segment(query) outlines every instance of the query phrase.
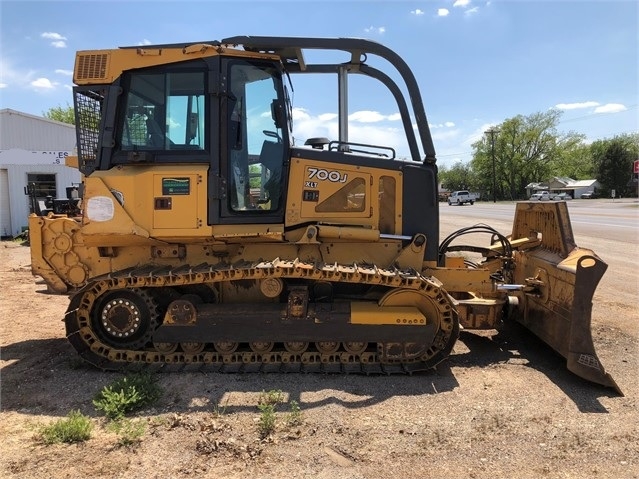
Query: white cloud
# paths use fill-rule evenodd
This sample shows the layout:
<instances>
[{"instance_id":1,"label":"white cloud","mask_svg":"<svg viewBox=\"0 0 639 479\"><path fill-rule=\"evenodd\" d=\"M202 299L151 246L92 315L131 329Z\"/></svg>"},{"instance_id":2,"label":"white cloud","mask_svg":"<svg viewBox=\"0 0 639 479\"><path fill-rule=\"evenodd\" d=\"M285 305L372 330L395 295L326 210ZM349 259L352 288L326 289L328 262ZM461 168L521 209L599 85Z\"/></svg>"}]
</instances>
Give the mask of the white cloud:
<instances>
[{"instance_id":1,"label":"white cloud","mask_svg":"<svg viewBox=\"0 0 639 479\"><path fill-rule=\"evenodd\" d=\"M453 5L453 7L465 7L469 5L470 4L470 0L456 0Z\"/></svg>"},{"instance_id":2,"label":"white cloud","mask_svg":"<svg viewBox=\"0 0 639 479\"><path fill-rule=\"evenodd\" d=\"M41 77L42 78L38 78L30 83L30 85L37 89L44 90L50 90L55 88L56 84L56 83L51 82L49 79Z\"/></svg>"},{"instance_id":3,"label":"white cloud","mask_svg":"<svg viewBox=\"0 0 639 479\"><path fill-rule=\"evenodd\" d=\"M325 122L331 121L336 119L338 118L338 114L332 113L327 113L323 114L320 114L318 117L319 120Z\"/></svg>"},{"instance_id":4,"label":"white cloud","mask_svg":"<svg viewBox=\"0 0 639 479\"><path fill-rule=\"evenodd\" d=\"M56 73L68 76L72 76L73 75L73 71L69 70L60 69L56 69L55 72Z\"/></svg>"},{"instance_id":5,"label":"white cloud","mask_svg":"<svg viewBox=\"0 0 639 479\"><path fill-rule=\"evenodd\" d=\"M451 128L455 126L455 123L450 121L447 121L447 122L436 124L430 124L429 122L429 128L434 129L447 127L445 128Z\"/></svg>"},{"instance_id":6,"label":"white cloud","mask_svg":"<svg viewBox=\"0 0 639 479\"><path fill-rule=\"evenodd\" d=\"M437 15L441 17L444 17L449 15L449 10L445 8L439 8L437 11Z\"/></svg>"},{"instance_id":7,"label":"white cloud","mask_svg":"<svg viewBox=\"0 0 639 479\"><path fill-rule=\"evenodd\" d=\"M60 34L55 32L45 32L41 34L41 37L46 39L53 40L50 44L56 48L66 48L66 42L67 38Z\"/></svg>"},{"instance_id":8,"label":"white cloud","mask_svg":"<svg viewBox=\"0 0 639 479\"><path fill-rule=\"evenodd\" d=\"M385 119L385 116L376 111L371 111L363 110L350 114L348 118L350 121L366 123L370 123L382 121Z\"/></svg>"},{"instance_id":9,"label":"white cloud","mask_svg":"<svg viewBox=\"0 0 639 479\"><path fill-rule=\"evenodd\" d=\"M595 108L594 113L615 113L627 110L626 106L622 104L614 103L609 103Z\"/></svg>"},{"instance_id":10,"label":"white cloud","mask_svg":"<svg viewBox=\"0 0 639 479\"><path fill-rule=\"evenodd\" d=\"M470 149L472 144L486 136L485 132L496 127L498 124L485 123L478 128L471 132L462 143L463 147Z\"/></svg>"},{"instance_id":11,"label":"white cloud","mask_svg":"<svg viewBox=\"0 0 639 479\"><path fill-rule=\"evenodd\" d=\"M45 38L53 40L67 40L67 38L63 36L58 33L52 32L45 32L41 34L41 38Z\"/></svg>"},{"instance_id":12,"label":"white cloud","mask_svg":"<svg viewBox=\"0 0 639 479\"><path fill-rule=\"evenodd\" d=\"M555 108L562 110L574 110L579 109L594 108L593 113L615 113L627 110L627 108L625 105L617 103L610 103L602 105L598 102L594 101L584 101L586 102L566 103L562 103L555 105Z\"/></svg>"},{"instance_id":13,"label":"white cloud","mask_svg":"<svg viewBox=\"0 0 639 479\"><path fill-rule=\"evenodd\" d=\"M139 46L150 45L153 43L151 41L147 39L143 39L142 41L138 43Z\"/></svg>"},{"instance_id":14,"label":"white cloud","mask_svg":"<svg viewBox=\"0 0 639 479\"><path fill-rule=\"evenodd\" d=\"M424 15L425 12L424 11L420 9L416 9L416 10L411 11L411 15L412 14L417 16Z\"/></svg>"},{"instance_id":15,"label":"white cloud","mask_svg":"<svg viewBox=\"0 0 639 479\"><path fill-rule=\"evenodd\" d=\"M348 119L352 122L369 123L373 123L383 121L397 121L401 119L401 114L397 113L392 114L388 115L383 115L376 111L362 110L353 113L349 115Z\"/></svg>"},{"instance_id":16,"label":"white cloud","mask_svg":"<svg viewBox=\"0 0 639 479\"><path fill-rule=\"evenodd\" d=\"M567 103L562 103L555 105L555 108L562 110L570 110L588 108L596 107L600 105L598 102L592 101L585 101L587 102Z\"/></svg>"},{"instance_id":17,"label":"white cloud","mask_svg":"<svg viewBox=\"0 0 639 479\"><path fill-rule=\"evenodd\" d=\"M468 16L478 13L479 9L479 7L474 7L469 9L464 12L465 15Z\"/></svg>"},{"instance_id":18,"label":"white cloud","mask_svg":"<svg viewBox=\"0 0 639 479\"><path fill-rule=\"evenodd\" d=\"M0 89L8 87L9 86L5 83L0 83Z\"/></svg>"},{"instance_id":19,"label":"white cloud","mask_svg":"<svg viewBox=\"0 0 639 479\"><path fill-rule=\"evenodd\" d=\"M310 119L310 115L308 113L306 109L296 107L292 109L293 117L293 121L300 120L305 120Z\"/></svg>"},{"instance_id":20,"label":"white cloud","mask_svg":"<svg viewBox=\"0 0 639 479\"><path fill-rule=\"evenodd\" d=\"M408 150L403 129L375 123L369 120L379 118L377 121L387 120L395 115L384 116L377 112L360 111L352 114L349 118L348 135L349 141L366 144L387 146L395 149L398 157L408 156ZM295 143L301 146L308 138L319 137L325 137L336 141L339 137L338 115L333 113L323 113L316 116L303 108L293 108L294 120L294 131Z\"/></svg>"},{"instance_id":21,"label":"white cloud","mask_svg":"<svg viewBox=\"0 0 639 479\"><path fill-rule=\"evenodd\" d=\"M378 27L371 26L369 27L364 29L366 33L383 34L386 32L386 28L384 26Z\"/></svg>"}]
</instances>

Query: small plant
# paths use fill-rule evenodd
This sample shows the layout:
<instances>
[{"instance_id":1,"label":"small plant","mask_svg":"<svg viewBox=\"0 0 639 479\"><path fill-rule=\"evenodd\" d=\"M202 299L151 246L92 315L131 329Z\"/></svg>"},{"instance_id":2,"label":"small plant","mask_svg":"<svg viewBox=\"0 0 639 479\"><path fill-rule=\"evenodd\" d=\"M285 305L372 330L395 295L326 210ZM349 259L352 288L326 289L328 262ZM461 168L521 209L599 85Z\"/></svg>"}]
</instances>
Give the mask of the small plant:
<instances>
[{"instance_id":1,"label":"small plant","mask_svg":"<svg viewBox=\"0 0 639 479\"><path fill-rule=\"evenodd\" d=\"M270 390L267 392L263 390L259 397L258 404L275 405L284 402L284 393L280 390Z\"/></svg>"},{"instance_id":2,"label":"small plant","mask_svg":"<svg viewBox=\"0 0 639 479\"><path fill-rule=\"evenodd\" d=\"M228 403L228 399L225 404L221 406L217 404L213 407L212 416L218 418L224 416L226 412L226 408Z\"/></svg>"},{"instance_id":3,"label":"small plant","mask_svg":"<svg viewBox=\"0 0 639 479\"><path fill-rule=\"evenodd\" d=\"M126 376L117 380L110 385L103 388L94 398L93 403L96 409L103 412L110 420L117 420L122 418L128 413L153 403L160 397L162 392L156 381L150 374L140 373Z\"/></svg>"},{"instance_id":4,"label":"small plant","mask_svg":"<svg viewBox=\"0 0 639 479\"><path fill-rule=\"evenodd\" d=\"M146 424L141 420L135 421L127 419L121 419L112 422L108 428L119 436L118 445L121 446L131 446L141 442L142 437L146 431Z\"/></svg>"},{"instance_id":5,"label":"small plant","mask_svg":"<svg viewBox=\"0 0 639 479\"><path fill-rule=\"evenodd\" d=\"M277 405L285 402L285 394L280 390L271 390L267 392L263 390L258 401L258 408L261 413L258 423L258 427L261 437L265 438L275 430L276 414L276 409ZM301 413L299 405L295 400L290 402L291 411L287 418L286 424L290 426L301 424Z\"/></svg>"},{"instance_id":6,"label":"small plant","mask_svg":"<svg viewBox=\"0 0 639 479\"><path fill-rule=\"evenodd\" d=\"M290 402L290 412L287 418L287 424L290 426L297 426L302 424L302 415L300 407L297 401L294 400Z\"/></svg>"},{"instance_id":7,"label":"small plant","mask_svg":"<svg viewBox=\"0 0 639 479\"><path fill-rule=\"evenodd\" d=\"M275 427L275 421L276 417L275 412L275 408L274 404L263 403L258 405L258 408L261 412L258 424L258 428L261 436L263 438L267 436L274 431Z\"/></svg>"},{"instance_id":8,"label":"small plant","mask_svg":"<svg viewBox=\"0 0 639 479\"><path fill-rule=\"evenodd\" d=\"M48 444L61 443L74 443L86 441L91 437L92 425L90 418L82 414L78 409L70 412L66 419L61 419L50 425L43 427L40 431L40 437L44 443Z\"/></svg>"}]
</instances>

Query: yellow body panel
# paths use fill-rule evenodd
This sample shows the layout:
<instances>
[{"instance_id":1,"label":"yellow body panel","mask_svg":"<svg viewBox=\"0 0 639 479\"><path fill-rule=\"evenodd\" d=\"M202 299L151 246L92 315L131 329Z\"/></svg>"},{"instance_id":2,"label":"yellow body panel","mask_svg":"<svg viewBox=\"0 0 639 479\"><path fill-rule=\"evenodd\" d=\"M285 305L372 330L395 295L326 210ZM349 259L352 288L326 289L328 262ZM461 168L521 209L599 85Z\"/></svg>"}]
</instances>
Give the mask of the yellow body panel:
<instances>
[{"instance_id":1,"label":"yellow body panel","mask_svg":"<svg viewBox=\"0 0 639 479\"><path fill-rule=\"evenodd\" d=\"M285 222L288 227L313 221L335 224L356 224L361 227L367 227L389 234L400 234L401 224L402 172L398 171L366 168L338 163L322 162L301 158L296 158L291 161ZM394 187L384 189L384 185L390 184Z\"/></svg>"},{"instance_id":2,"label":"yellow body panel","mask_svg":"<svg viewBox=\"0 0 639 479\"><path fill-rule=\"evenodd\" d=\"M77 51L74 73L74 82L78 85L86 85L100 83L112 83L125 71L133 69L162 65L221 55L243 58L256 58L278 60L276 56L204 44L197 44L184 48L173 47L167 48L133 48L98 50Z\"/></svg>"},{"instance_id":3,"label":"yellow body panel","mask_svg":"<svg viewBox=\"0 0 639 479\"><path fill-rule=\"evenodd\" d=\"M207 225L207 193L206 178L208 165L190 165L119 166L107 171L97 171L85 179L84 214L82 231L87 244L105 246L126 246L142 238L152 238L163 241L197 242L207 238L229 239L250 236L273 241L282 241L283 225Z\"/></svg>"},{"instance_id":4,"label":"yellow body panel","mask_svg":"<svg viewBox=\"0 0 639 479\"><path fill-rule=\"evenodd\" d=\"M133 234L140 234L137 230L127 228L131 223L146 232L145 236L152 236L158 238L176 236L212 236L212 227L202 227L206 222L206 211L201 211L206 205L206 188L204 182L207 170L207 165L162 166L120 166L107 171L97 171L85 179L85 213L83 231L84 235L112 233L112 226L119 232ZM106 205L97 204L93 210L90 203L94 197L103 197L110 198L114 211L112 217L104 209L111 207L106 199L102 200ZM181 189L171 190L170 185L182 182Z\"/></svg>"}]
</instances>

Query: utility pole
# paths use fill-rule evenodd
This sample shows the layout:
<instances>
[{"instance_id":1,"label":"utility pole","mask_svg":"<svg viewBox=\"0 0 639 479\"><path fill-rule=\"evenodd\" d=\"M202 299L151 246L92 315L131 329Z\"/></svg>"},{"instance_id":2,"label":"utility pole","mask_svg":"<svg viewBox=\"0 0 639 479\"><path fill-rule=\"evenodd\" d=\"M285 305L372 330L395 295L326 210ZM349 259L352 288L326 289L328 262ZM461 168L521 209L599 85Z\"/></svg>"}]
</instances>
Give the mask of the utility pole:
<instances>
[{"instance_id":1,"label":"utility pole","mask_svg":"<svg viewBox=\"0 0 639 479\"><path fill-rule=\"evenodd\" d=\"M484 133L490 136L491 145L492 167L492 184L493 202L496 203L496 177L495 154L495 135L500 131L494 128L491 128Z\"/></svg>"}]
</instances>

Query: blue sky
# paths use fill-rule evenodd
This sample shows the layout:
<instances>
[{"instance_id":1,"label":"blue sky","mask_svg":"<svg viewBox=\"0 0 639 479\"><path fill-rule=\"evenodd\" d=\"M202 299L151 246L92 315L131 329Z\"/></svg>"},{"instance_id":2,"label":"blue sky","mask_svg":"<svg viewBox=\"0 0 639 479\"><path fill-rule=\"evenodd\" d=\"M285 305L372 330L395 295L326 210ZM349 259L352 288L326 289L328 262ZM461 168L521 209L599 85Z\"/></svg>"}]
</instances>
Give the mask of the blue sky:
<instances>
[{"instance_id":1,"label":"blue sky","mask_svg":"<svg viewBox=\"0 0 639 479\"><path fill-rule=\"evenodd\" d=\"M559 108L563 111L560 131L584 133L589 141L639 131L638 5L636 1L509 1L487 0L357 1L179 1L20 1L0 1L0 107L39 115L53 107L71 105L72 72L76 50L116 48L120 46L212 40L238 35L357 37L379 41L399 53L413 69L419 83L440 164L470 160L472 144L489 127L511 117ZM400 155L407 155L394 101L374 83L358 79L351 82L350 106L350 140L394 146ZM333 79L325 76L323 84L295 78L295 136L299 142L310 136L337 137L336 104Z\"/></svg>"}]
</instances>

